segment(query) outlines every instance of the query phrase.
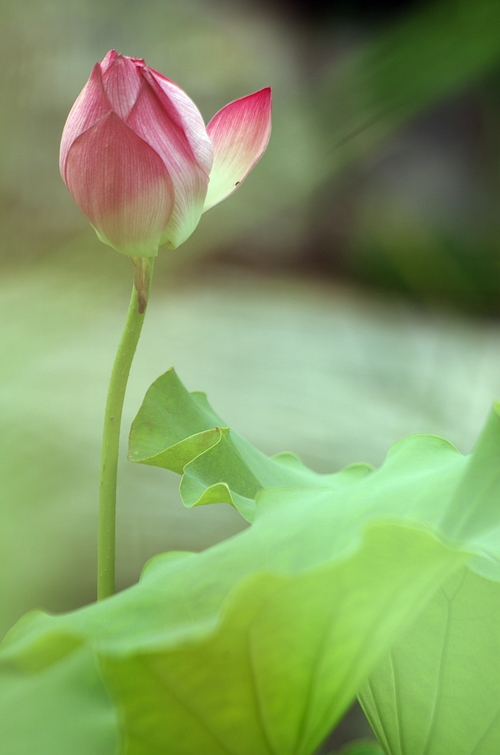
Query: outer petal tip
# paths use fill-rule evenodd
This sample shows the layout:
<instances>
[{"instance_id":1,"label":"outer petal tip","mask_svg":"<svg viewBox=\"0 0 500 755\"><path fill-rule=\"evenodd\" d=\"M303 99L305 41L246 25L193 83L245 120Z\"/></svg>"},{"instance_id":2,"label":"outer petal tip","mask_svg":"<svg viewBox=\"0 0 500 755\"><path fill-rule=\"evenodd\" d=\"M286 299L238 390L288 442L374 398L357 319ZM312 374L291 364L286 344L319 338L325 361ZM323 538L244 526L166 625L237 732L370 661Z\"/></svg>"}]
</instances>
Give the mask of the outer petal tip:
<instances>
[{"instance_id":1,"label":"outer petal tip","mask_svg":"<svg viewBox=\"0 0 500 755\"><path fill-rule=\"evenodd\" d=\"M116 55L114 59L102 76L103 88L115 112L125 121L133 107L138 95L143 79L136 64L131 59L121 55Z\"/></svg>"},{"instance_id":2,"label":"outer petal tip","mask_svg":"<svg viewBox=\"0 0 500 755\"><path fill-rule=\"evenodd\" d=\"M208 125L207 130L214 148L214 161L204 208L204 211L217 204L236 190L264 153L270 138L271 128L271 88L267 87L228 104L215 115Z\"/></svg>"},{"instance_id":3,"label":"outer petal tip","mask_svg":"<svg viewBox=\"0 0 500 755\"><path fill-rule=\"evenodd\" d=\"M75 102L67 118L63 131L60 149L60 171L63 179L66 183L66 159L72 144L84 131L91 127L106 114L111 111L112 107L104 91L101 72L101 67L98 62L93 68L87 83Z\"/></svg>"},{"instance_id":4,"label":"outer petal tip","mask_svg":"<svg viewBox=\"0 0 500 755\"><path fill-rule=\"evenodd\" d=\"M99 63L102 73L105 73L115 60L118 56L118 53L112 48L106 55L100 64Z\"/></svg>"}]
</instances>

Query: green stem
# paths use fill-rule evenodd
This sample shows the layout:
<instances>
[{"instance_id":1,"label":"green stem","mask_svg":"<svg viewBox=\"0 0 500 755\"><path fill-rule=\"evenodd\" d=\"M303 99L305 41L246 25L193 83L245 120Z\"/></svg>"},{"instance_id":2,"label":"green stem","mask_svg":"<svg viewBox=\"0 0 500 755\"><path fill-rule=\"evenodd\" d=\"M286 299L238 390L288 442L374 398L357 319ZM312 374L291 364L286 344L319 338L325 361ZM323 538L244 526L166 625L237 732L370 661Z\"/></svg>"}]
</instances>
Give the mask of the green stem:
<instances>
[{"instance_id":1,"label":"green stem","mask_svg":"<svg viewBox=\"0 0 500 755\"><path fill-rule=\"evenodd\" d=\"M143 325L153 267L154 258L132 258L135 268L134 285L124 329L117 351L111 375L105 411L101 460L99 524L98 539L98 568L97 599L101 600L115 594L115 547L117 475L121 419L124 399L130 370Z\"/></svg>"}]
</instances>

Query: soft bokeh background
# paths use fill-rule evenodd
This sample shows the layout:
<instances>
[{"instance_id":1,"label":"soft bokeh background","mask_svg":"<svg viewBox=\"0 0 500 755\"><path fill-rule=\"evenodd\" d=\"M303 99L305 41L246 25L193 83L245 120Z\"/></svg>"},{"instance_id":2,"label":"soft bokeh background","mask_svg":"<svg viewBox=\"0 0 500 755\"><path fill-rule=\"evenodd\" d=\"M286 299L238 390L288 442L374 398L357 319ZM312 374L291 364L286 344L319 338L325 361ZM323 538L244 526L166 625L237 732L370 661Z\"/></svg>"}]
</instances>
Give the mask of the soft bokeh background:
<instances>
[{"instance_id":1,"label":"soft bokeh background","mask_svg":"<svg viewBox=\"0 0 500 755\"><path fill-rule=\"evenodd\" d=\"M58 144L66 115L94 65L111 48L144 59L179 83L195 99L207 121L225 102L270 84L274 90L274 126L269 152L237 193L204 216L195 234L179 251L160 254L150 308L127 395L123 438L150 382L173 364L189 389L207 391L215 408L230 424L268 454L291 449L313 468L327 472L359 460L380 464L389 445L407 433L439 433L469 452L493 399L500 397L500 8L499 0L434 0L430 2L303 2L296 0L5 0L0 4L0 39L4 58L0 86L0 636L25 611L38 606L51 611L69 610L94 599L99 443L107 381L128 300L132 269L127 260L99 243L62 184L58 171ZM175 475L122 462L118 519L118 575L120 588L135 582L146 559L166 549L202 549L236 532L244 525L236 513L224 505L186 512L179 500ZM338 736L352 737L360 723L354 713Z\"/></svg>"}]
</instances>

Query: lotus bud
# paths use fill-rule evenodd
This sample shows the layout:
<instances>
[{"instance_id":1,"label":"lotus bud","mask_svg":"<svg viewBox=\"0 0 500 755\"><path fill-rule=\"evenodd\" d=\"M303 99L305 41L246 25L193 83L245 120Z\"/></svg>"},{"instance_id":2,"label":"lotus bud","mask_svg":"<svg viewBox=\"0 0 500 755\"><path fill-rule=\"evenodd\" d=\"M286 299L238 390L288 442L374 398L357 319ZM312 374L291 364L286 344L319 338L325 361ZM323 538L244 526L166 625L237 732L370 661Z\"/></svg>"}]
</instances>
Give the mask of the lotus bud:
<instances>
[{"instance_id":1,"label":"lotus bud","mask_svg":"<svg viewBox=\"0 0 500 755\"><path fill-rule=\"evenodd\" d=\"M242 182L263 154L269 141L271 122L271 90L266 88L230 103L217 113L206 127L196 105L177 85L146 65L144 60L123 56L111 50L101 63L95 64L89 79L70 112L63 131L60 153L60 169L63 180L78 206L93 226L101 240L118 251L133 258L156 256L159 247L176 248L192 234L203 212L229 196Z\"/></svg>"}]
</instances>

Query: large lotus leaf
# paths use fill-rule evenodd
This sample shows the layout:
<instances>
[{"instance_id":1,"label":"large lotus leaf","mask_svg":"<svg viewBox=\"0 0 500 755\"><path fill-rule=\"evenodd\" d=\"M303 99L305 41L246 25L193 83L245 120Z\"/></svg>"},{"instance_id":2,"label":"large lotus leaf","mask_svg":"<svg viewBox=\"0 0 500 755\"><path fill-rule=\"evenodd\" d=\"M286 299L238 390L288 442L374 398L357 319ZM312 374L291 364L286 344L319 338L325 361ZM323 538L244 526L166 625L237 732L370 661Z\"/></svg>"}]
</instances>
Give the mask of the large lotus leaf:
<instances>
[{"instance_id":1,"label":"large lotus leaf","mask_svg":"<svg viewBox=\"0 0 500 755\"><path fill-rule=\"evenodd\" d=\"M500 510L499 417L497 404L472 455L468 460L439 525L451 536L465 538L473 544L478 556L470 560L469 567L443 585L404 638L399 640L361 692L361 701L381 743L389 755L497 755L500 745L500 574L498 566L500 546L499 520Z\"/></svg>"},{"instance_id":2,"label":"large lotus leaf","mask_svg":"<svg viewBox=\"0 0 500 755\"><path fill-rule=\"evenodd\" d=\"M98 669L95 657L91 649L67 637L54 635L44 635L42 644L31 659L19 658L16 663L3 662L0 667L0 751L6 755L90 755L114 755L118 743L118 727L116 710L109 698Z\"/></svg>"},{"instance_id":3,"label":"large lotus leaf","mask_svg":"<svg viewBox=\"0 0 500 755\"><path fill-rule=\"evenodd\" d=\"M330 537L315 543L315 514L302 507L302 529L295 520L300 507L290 502L295 513L287 544L274 545L275 518L265 515L274 508L269 500L253 528L201 554L175 554L153 560L138 585L108 600L57 618L40 613L28 615L7 637L0 660L11 668L35 671L46 646L53 646L53 664L70 663L80 641L94 651L123 727L126 750L130 755L149 755L162 752L249 755L308 755L315 750L352 700L361 683L442 582L463 563L464 555L446 547L430 534L406 526L382 525L368 527L363 536L361 525L352 539L337 538L335 527L330 527ZM42 721L29 714L26 720L34 738L52 723L49 715ZM10 730L0 742L0 751L17 752L19 734ZM333 525L338 516L330 501Z\"/></svg>"},{"instance_id":4,"label":"large lotus leaf","mask_svg":"<svg viewBox=\"0 0 500 755\"><path fill-rule=\"evenodd\" d=\"M168 554L152 561L139 585L101 603L58 618L36 614L23 621L9 634L1 656L10 666L35 667L42 648L51 643L60 648L54 664L73 653L74 644L83 642L98 656L103 675L124 727L124 735L130 755L173 751L182 755L198 751L212 753L302 755L312 753L351 701L357 689L421 613L435 593L469 562L475 569L494 573L499 548L491 533L498 519L491 509L499 483L496 462L500 445L499 414L494 411L472 457L464 457L442 439L422 436L398 443L378 471L357 465L334 475L313 475L292 458L267 459L245 444L231 445L231 433L221 434L214 445L193 444L193 460L186 452L192 436L218 429L205 402L199 403L186 434L169 430L168 417L175 428L175 400L164 413L159 393L160 411L149 414L149 429L159 444L146 459L183 447L176 464L197 465L197 481L204 490L225 484L236 505L249 494L245 486L250 473L258 482L254 524L244 532L200 554ZM218 447L220 465L216 479L205 459ZM193 408L187 391L177 393ZM203 409L205 425L198 424L197 413ZM473 486L475 474L484 484ZM0 749L14 749L8 741Z\"/></svg>"},{"instance_id":5,"label":"large lotus leaf","mask_svg":"<svg viewBox=\"0 0 500 755\"><path fill-rule=\"evenodd\" d=\"M363 699L375 729L390 752L411 754L419 751L415 731L428 735L428 750L422 749L421 753L472 753L474 746L485 755L498 751L499 736L495 729L494 715L500 715L500 695L496 681L500 676L492 659L500 658L500 626L494 598L487 598L486 593L496 595L499 589L500 526L500 431L499 408L496 404L472 455L465 458L442 439L426 436L414 436L398 443L390 451L382 468L370 474L360 475L355 484L344 488L340 497L344 526L349 512L351 516L401 518L440 533L445 537L467 543L475 557L470 559L469 566L476 574L467 570L465 585L477 585L464 596L462 586L453 600L460 600L463 610L436 614L435 602L429 606L430 628L425 631L425 616L412 628L408 640L399 651L399 667L388 661L371 681L370 696L365 691ZM451 682L448 689L431 670L445 667L440 660L443 632L456 638L452 652L446 654ZM404 710L410 719L401 719L401 703L394 708L385 705L388 687L397 701L409 697ZM332 498L328 491L296 493L313 502L317 514L319 498ZM445 725L434 725L431 732L427 719L431 702L437 718L443 713ZM287 512L277 504L273 509L277 518L285 519L289 511L291 496L281 498ZM190 464L201 471L203 454ZM394 731L398 732L404 744L394 745ZM390 747L383 731L392 727ZM469 648L473 646L477 657L471 665ZM427 707L416 704L416 699L429 701ZM319 529L315 534L316 541L320 543L322 535ZM333 476L328 476L324 487L333 483ZM479 703L483 715L474 714ZM421 679L428 670L426 685ZM461 691L452 695L453 685ZM470 735L461 736L465 727ZM469 620L462 620L464 610ZM260 496L261 506L267 497ZM490 621L484 620L485 611Z\"/></svg>"},{"instance_id":6,"label":"large lotus leaf","mask_svg":"<svg viewBox=\"0 0 500 755\"><path fill-rule=\"evenodd\" d=\"M500 742L500 583L463 569L442 586L407 633L394 646L363 688L360 697L364 709L387 755L499 755Z\"/></svg>"}]
</instances>

